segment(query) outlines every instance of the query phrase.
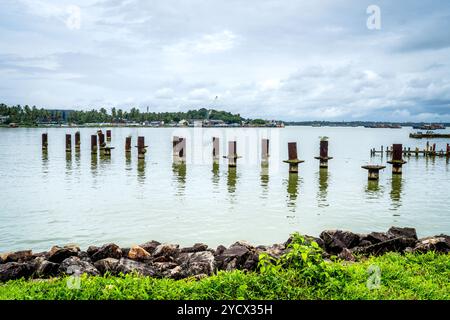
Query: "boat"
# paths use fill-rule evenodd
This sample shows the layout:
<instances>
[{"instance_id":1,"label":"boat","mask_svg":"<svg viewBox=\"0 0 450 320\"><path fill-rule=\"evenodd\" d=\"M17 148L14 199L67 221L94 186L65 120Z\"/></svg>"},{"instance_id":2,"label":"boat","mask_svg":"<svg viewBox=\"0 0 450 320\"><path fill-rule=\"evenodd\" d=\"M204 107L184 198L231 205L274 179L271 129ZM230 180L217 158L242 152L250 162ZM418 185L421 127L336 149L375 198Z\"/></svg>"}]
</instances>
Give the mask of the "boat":
<instances>
[{"instance_id":1,"label":"boat","mask_svg":"<svg viewBox=\"0 0 450 320\"><path fill-rule=\"evenodd\" d=\"M419 132L414 133L410 133L409 136L411 138L419 139L426 138L450 138L450 134L443 134L435 133L431 131L426 131L425 133Z\"/></svg>"}]
</instances>

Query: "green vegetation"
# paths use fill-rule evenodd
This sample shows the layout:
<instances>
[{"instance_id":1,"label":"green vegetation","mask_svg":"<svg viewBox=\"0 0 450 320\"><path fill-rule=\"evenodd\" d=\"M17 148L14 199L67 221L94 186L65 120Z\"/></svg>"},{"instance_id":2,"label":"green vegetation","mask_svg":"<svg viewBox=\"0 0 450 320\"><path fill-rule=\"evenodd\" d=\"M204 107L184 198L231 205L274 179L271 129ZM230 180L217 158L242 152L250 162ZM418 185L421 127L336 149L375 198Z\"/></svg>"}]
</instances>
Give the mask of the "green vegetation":
<instances>
[{"instance_id":1,"label":"green vegetation","mask_svg":"<svg viewBox=\"0 0 450 320\"><path fill-rule=\"evenodd\" d=\"M0 299L445 299L450 300L450 255L431 252L424 254L407 254L389 253L379 257L361 258L358 262L352 263L334 260L331 262L322 260L321 249L314 243L309 243L299 236L294 234L294 240L290 245L292 250L279 259L274 259L266 255L260 256L259 272L245 272L241 271L223 272L200 280L190 279L181 280L157 279L135 275L128 275L95 277L81 276L81 289L68 289L67 282L70 278L62 278L47 280L15 280L0 285ZM375 273L379 269L380 278Z\"/></svg>"},{"instance_id":2,"label":"green vegetation","mask_svg":"<svg viewBox=\"0 0 450 320\"><path fill-rule=\"evenodd\" d=\"M221 120L228 124L235 123L239 123L245 119L238 114L234 114L224 111L210 110L203 108L196 110L190 110L186 112L163 112L159 113L153 112L142 112L137 108L133 108L128 112L121 109L112 108L109 114L105 108L100 108L99 110L81 111L72 110L68 113L67 122L78 124L93 123L117 123L155 121L164 121L165 123L176 122L183 120L203 120L208 119ZM6 116L10 117L5 121L5 124L14 123L30 126L40 123L45 123L54 122L58 123L65 122L61 110L55 110L39 109L35 106L31 107L27 105L23 107L19 105L15 106L8 106L4 104L0 104L0 116Z\"/></svg>"}]
</instances>

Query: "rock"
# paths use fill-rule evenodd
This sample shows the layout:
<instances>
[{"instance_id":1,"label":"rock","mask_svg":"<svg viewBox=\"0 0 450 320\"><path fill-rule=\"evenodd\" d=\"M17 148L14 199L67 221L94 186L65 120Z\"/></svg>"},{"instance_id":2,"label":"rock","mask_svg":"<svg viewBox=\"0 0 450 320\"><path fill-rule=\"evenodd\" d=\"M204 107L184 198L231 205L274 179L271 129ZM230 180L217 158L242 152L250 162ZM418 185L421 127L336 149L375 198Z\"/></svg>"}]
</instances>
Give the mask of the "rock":
<instances>
[{"instance_id":1,"label":"rock","mask_svg":"<svg viewBox=\"0 0 450 320\"><path fill-rule=\"evenodd\" d=\"M151 254L153 254L153 252L161 243L157 241L151 240L153 241L150 241L140 245L139 246Z\"/></svg>"},{"instance_id":2,"label":"rock","mask_svg":"<svg viewBox=\"0 0 450 320\"><path fill-rule=\"evenodd\" d=\"M31 277L34 272L34 269L32 264L26 262L22 263L16 262L6 262L8 263L1 264L0 267L0 282L6 282L6 281L18 279L23 278L27 278Z\"/></svg>"},{"instance_id":3,"label":"rock","mask_svg":"<svg viewBox=\"0 0 450 320\"><path fill-rule=\"evenodd\" d=\"M12 262L22 262L31 261L29 260L33 259L33 254L31 250L22 250L24 251L19 251L15 252L7 253L3 255L2 256L3 263Z\"/></svg>"},{"instance_id":4,"label":"rock","mask_svg":"<svg viewBox=\"0 0 450 320\"><path fill-rule=\"evenodd\" d=\"M75 256L71 256L63 261L62 262L59 267L59 272L64 274L71 275L79 275L84 274L95 275L99 275L99 273L97 269L91 264L85 261L83 261L79 258Z\"/></svg>"},{"instance_id":5,"label":"rock","mask_svg":"<svg viewBox=\"0 0 450 320\"><path fill-rule=\"evenodd\" d=\"M272 257L276 259L280 258L283 254L287 252L285 245L279 244L275 244L271 246L266 248L267 249L261 252L263 252L268 254Z\"/></svg>"},{"instance_id":6,"label":"rock","mask_svg":"<svg viewBox=\"0 0 450 320\"><path fill-rule=\"evenodd\" d=\"M386 233L380 232L372 232L362 237L361 242L363 241L367 241L364 243L370 242L370 244L374 244L389 240L390 238ZM361 243L360 246L362 246Z\"/></svg>"},{"instance_id":7,"label":"rock","mask_svg":"<svg viewBox=\"0 0 450 320\"><path fill-rule=\"evenodd\" d=\"M349 261L355 261L355 258L350 250L346 248L342 248L344 249L338 254L338 258L342 260Z\"/></svg>"},{"instance_id":8,"label":"rock","mask_svg":"<svg viewBox=\"0 0 450 320\"><path fill-rule=\"evenodd\" d=\"M130 253L130 248L121 248L122 253L122 257L127 258L128 256L129 251Z\"/></svg>"},{"instance_id":9,"label":"rock","mask_svg":"<svg viewBox=\"0 0 450 320\"><path fill-rule=\"evenodd\" d=\"M111 244L106 244L104 245L95 252L91 257L92 261L96 261L107 258L111 258L120 259L122 256L122 252L119 246L115 245L117 244L109 243Z\"/></svg>"},{"instance_id":10,"label":"rock","mask_svg":"<svg viewBox=\"0 0 450 320\"><path fill-rule=\"evenodd\" d=\"M246 241L245 241L242 240L238 241L231 245L230 247L234 247L235 246L240 247L244 247L248 249L249 250L253 250L256 248L253 245Z\"/></svg>"},{"instance_id":11,"label":"rock","mask_svg":"<svg viewBox=\"0 0 450 320\"><path fill-rule=\"evenodd\" d=\"M257 268L259 261L259 251L258 253L254 253L249 255L249 256L242 266L243 270L251 271L255 271Z\"/></svg>"},{"instance_id":12,"label":"rock","mask_svg":"<svg viewBox=\"0 0 450 320\"><path fill-rule=\"evenodd\" d=\"M146 276L151 276L153 277L158 275L156 268L154 266L140 262L135 261L125 258L121 258L116 268L116 272L126 274L135 272L141 275Z\"/></svg>"},{"instance_id":13,"label":"rock","mask_svg":"<svg viewBox=\"0 0 450 320\"><path fill-rule=\"evenodd\" d=\"M35 277L44 278L53 277L58 275L59 273L59 264L51 262L47 260L43 257L39 257L34 260L33 261L34 265L35 273L34 272Z\"/></svg>"},{"instance_id":14,"label":"rock","mask_svg":"<svg viewBox=\"0 0 450 320\"><path fill-rule=\"evenodd\" d=\"M181 253L180 256L179 261L183 261L180 265L176 270L171 272L172 278L178 279L183 278L190 277L202 274L210 275L214 272L215 268L215 261L214 256L211 252L207 251L203 251L201 252L185 253Z\"/></svg>"},{"instance_id":15,"label":"rock","mask_svg":"<svg viewBox=\"0 0 450 320\"><path fill-rule=\"evenodd\" d=\"M313 237L314 236L303 235L303 237L305 240L305 244L309 244L314 241L315 242L323 249L325 250L325 246L324 242L321 238ZM291 235L288 240L283 244L285 247L286 248L292 243L293 239L293 238Z\"/></svg>"},{"instance_id":16,"label":"rock","mask_svg":"<svg viewBox=\"0 0 450 320\"><path fill-rule=\"evenodd\" d=\"M216 256L221 255L227 248L225 246L221 245L219 245L216 250L215 249L214 256Z\"/></svg>"},{"instance_id":17,"label":"rock","mask_svg":"<svg viewBox=\"0 0 450 320\"><path fill-rule=\"evenodd\" d=\"M345 248L351 249L351 248L355 247L359 244L360 240L360 236L351 232L347 231L335 230L327 230L320 233L320 237L324 242L325 249L328 253L333 254L338 254Z\"/></svg>"},{"instance_id":18,"label":"rock","mask_svg":"<svg viewBox=\"0 0 450 320\"><path fill-rule=\"evenodd\" d=\"M415 228L409 228L405 227L405 228L396 227L392 227L388 230L387 235L390 238L396 238L400 237L407 238L412 238L416 240L418 239L417 236L417 234Z\"/></svg>"},{"instance_id":19,"label":"rock","mask_svg":"<svg viewBox=\"0 0 450 320\"><path fill-rule=\"evenodd\" d=\"M55 263L60 263L66 259L73 256L77 256L78 255L79 247L78 249L73 247L67 248L62 248L57 246L53 246L49 253L48 261Z\"/></svg>"},{"instance_id":20,"label":"rock","mask_svg":"<svg viewBox=\"0 0 450 320\"><path fill-rule=\"evenodd\" d=\"M87 250L87 253L90 257L96 253L100 248L96 246L89 246Z\"/></svg>"},{"instance_id":21,"label":"rock","mask_svg":"<svg viewBox=\"0 0 450 320\"><path fill-rule=\"evenodd\" d=\"M179 251L179 245L169 244L160 244L162 245L158 245L153 252L153 256L156 257L164 256L165 257L175 257L178 255Z\"/></svg>"},{"instance_id":22,"label":"rock","mask_svg":"<svg viewBox=\"0 0 450 320\"><path fill-rule=\"evenodd\" d=\"M89 263L92 263L92 259L91 259L89 254L86 252L80 251L77 256L81 259L79 260L85 261Z\"/></svg>"},{"instance_id":23,"label":"rock","mask_svg":"<svg viewBox=\"0 0 450 320\"><path fill-rule=\"evenodd\" d=\"M138 246L134 246L129 250L128 254L128 258L134 260L142 261L147 260L151 258L151 254L142 248Z\"/></svg>"},{"instance_id":24,"label":"rock","mask_svg":"<svg viewBox=\"0 0 450 320\"><path fill-rule=\"evenodd\" d=\"M107 258L96 261L94 264L95 268L102 274L108 273L113 274L115 274L119 261L118 259L110 258Z\"/></svg>"},{"instance_id":25,"label":"rock","mask_svg":"<svg viewBox=\"0 0 450 320\"><path fill-rule=\"evenodd\" d=\"M371 241L365 240L361 240L359 244L359 247L364 247L369 246L373 244Z\"/></svg>"},{"instance_id":26,"label":"rock","mask_svg":"<svg viewBox=\"0 0 450 320\"><path fill-rule=\"evenodd\" d=\"M430 251L432 251L444 253L450 253L450 236L443 235L440 235L436 236L423 238L418 241L413 249L413 252L419 252L424 253Z\"/></svg>"},{"instance_id":27,"label":"rock","mask_svg":"<svg viewBox=\"0 0 450 320\"><path fill-rule=\"evenodd\" d=\"M243 266L251 254L251 251L247 247L239 245L234 245L229 248L225 250L222 254L216 256L216 265L219 270L233 270L237 268L243 267Z\"/></svg>"},{"instance_id":28,"label":"rock","mask_svg":"<svg viewBox=\"0 0 450 320\"><path fill-rule=\"evenodd\" d=\"M193 247L189 247L183 248L179 251L182 253L187 253L198 252L205 251L208 249L208 245L201 243L195 243Z\"/></svg>"},{"instance_id":29,"label":"rock","mask_svg":"<svg viewBox=\"0 0 450 320\"><path fill-rule=\"evenodd\" d=\"M368 255L379 255L383 254L387 252L402 252L408 247L415 247L416 240L412 238L408 238L398 237L399 238L390 239L386 241L381 242L365 247L360 247L354 248L353 253L358 253Z\"/></svg>"}]
</instances>

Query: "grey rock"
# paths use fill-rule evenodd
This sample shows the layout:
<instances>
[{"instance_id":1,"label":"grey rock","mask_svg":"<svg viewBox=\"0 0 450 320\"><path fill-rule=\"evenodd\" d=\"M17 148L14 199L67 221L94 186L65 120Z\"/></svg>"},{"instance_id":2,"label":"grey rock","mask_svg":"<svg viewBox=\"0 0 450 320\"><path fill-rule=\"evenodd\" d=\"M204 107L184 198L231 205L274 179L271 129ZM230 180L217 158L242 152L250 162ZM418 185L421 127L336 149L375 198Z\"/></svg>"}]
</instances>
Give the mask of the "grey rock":
<instances>
[{"instance_id":1,"label":"grey rock","mask_svg":"<svg viewBox=\"0 0 450 320\"><path fill-rule=\"evenodd\" d=\"M47 260L43 257L39 257L34 260L33 261L35 271L34 275L35 277L44 278L53 277L58 275L59 273L59 264L51 262Z\"/></svg>"},{"instance_id":2,"label":"grey rock","mask_svg":"<svg viewBox=\"0 0 450 320\"><path fill-rule=\"evenodd\" d=\"M33 254L31 250L22 250L24 251L20 251L8 253L3 255L3 263L12 262L22 262L31 261L29 260L33 259Z\"/></svg>"},{"instance_id":3,"label":"grey rock","mask_svg":"<svg viewBox=\"0 0 450 320\"><path fill-rule=\"evenodd\" d=\"M398 237L399 238L390 239L386 241L380 242L376 244L365 247L360 247L354 248L353 253L368 255L379 255L383 254L387 252L402 252L408 247L415 247L416 240L412 238L408 238Z\"/></svg>"},{"instance_id":4,"label":"grey rock","mask_svg":"<svg viewBox=\"0 0 450 320\"><path fill-rule=\"evenodd\" d=\"M214 272L215 268L215 261L214 256L211 252L207 251L200 251L202 252L185 253L181 253L179 260L183 262L180 265L176 270L171 272L171 277L177 279L195 276L197 275L204 274L210 275Z\"/></svg>"},{"instance_id":5,"label":"grey rock","mask_svg":"<svg viewBox=\"0 0 450 320\"><path fill-rule=\"evenodd\" d=\"M148 242L147 242L143 244L139 245L141 247L151 254L152 254L155 249L160 245L161 245L161 243L157 241L153 240Z\"/></svg>"},{"instance_id":6,"label":"grey rock","mask_svg":"<svg viewBox=\"0 0 450 320\"><path fill-rule=\"evenodd\" d=\"M442 235L438 235L436 236L423 238L417 241L416 245L413 249L414 252L418 252L425 253L429 251L433 251L443 253L450 253L450 236Z\"/></svg>"},{"instance_id":7,"label":"grey rock","mask_svg":"<svg viewBox=\"0 0 450 320\"><path fill-rule=\"evenodd\" d=\"M117 267L119 263L119 260L114 258L107 258L96 261L94 264L95 268L102 274L108 273L113 274L117 273L116 272Z\"/></svg>"},{"instance_id":8,"label":"grey rock","mask_svg":"<svg viewBox=\"0 0 450 320\"><path fill-rule=\"evenodd\" d=\"M149 276L153 277L158 276L157 268L153 265L140 262L131 260L126 258L121 258L116 268L116 272L126 274L135 272L141 275L145 276Z\"/></svg>"},{"instance_id":9,"label":"grey rock","mask_svg":"<svg viewBox=\"0 0 450 320\"><path fill-rule=\"evenodd\" d=\"M201 243L197 243L193 245L195 246L183 248L179 251L182 253L187 253L198 252L205 251L208 249L208 245Z\"/></svg>"},{"instance_id":10,"label":"grey rock","mask_svg":"<svg viewBox=\"0 0 450 320\"><path fill-rule=\"evenodd\" d=\"M215 249L214 256L216 256L221 255L227 248L225 246L221 245L219 245L216 250Z\"/></svg>"},{"instance_id":11,"label":"grey rock","mask_svg":"<svg viewBox=\"0 0 450 320\"><path fill-rule=\"evenodd\" d=\"M371 243L369 244L376 244L385 241L389 240L390 238L386 233L380 232L372 232L362 237L361 242L363 241L367 241Z\"/></svg>"},{"instance_id":12,"label":"grey rock","mask_svg":"<svg viewBox=\"0 0 450 320\"><path fill-rule=\"evenodd\" d=\"M231 270L243 267L243 266L249 257L252 253L247 247L239 245L232 245L221 254L215 257L216 261L216 265L219 270Z\"/></svg>"},{"instance_id":13,"label":"grey rock","mask_svg":"<svg viewBox=\"0 0 450 320\"><path fill-rule=\"evenodd\" d=\"M77 256L79 251L79 247L78 249L73 247L66 248L62 248L57 246L55 246L50 250L48 260L51 262L56 263L60 263L66 259L73 256Z\"/></svg>"},{"instance_id":14,"label":"grey rock","mask_svg":"<svg viewBox=\"0 0 450 320\"><path fill-rule=\"evenodd\" d=\"M354 261L356 260L352 253L349 249L345 248L338 254L338 258L342 260L349 261Z\"/></svg>"},{"instance_id":15,"label":"grey rock","mask_svg":"<svg viewBox=\"0 0 450 320\"><path fill-rule=\"evenodd\" d=\"M320 237L324 242L324 246L326 251L331 254L338 254L345 248L350 249L359 245L360 239L359 235L348 231L334 230L327 230L320 233Z\"/></svg>"},{"instance_id":16,"label":"grey rock","mask_svg":"<svg viewBox=\"0 0 450 320\"><path fill-rule=\"evenodd\" d=\"M122 256L122 252L119 246L115 245L117 244L109 243L111 244L106 244L104 245L95 252L91 257L92 261L96 261L101 260L107 258L111 258L120 259Z\"/></svg>"},{"instance_id":17,"label":"grey rock","mask_svg":"<svg viewBox=\"0 0 450 320\"><path fill-rule=\"evenodd\" d=\"M179 245L171 244L159 244L152 253L154 257L158 257L162 256L167 257L176 257L179 253Z\"/></svg>"},{"instance_id":18,"label":"grey rock","mask_svg":"<svg viewBox=\"0 0 450 320\"><path fill-rule=\"evenodd\" d=\"M75 256L71 256L63 261L60 265L59 268L59 272L63 274L72 275L79 275L84 274L95 275L99 275L99 273L97 269L91 264L85 261L83 261L79 258Z\"/></svg>"},{"instance_id":19,"label":"grey rock","mask_svg":"<svg viewBox=\"0 0 450 320\"><path fill-rule=\"evenodd\" d=\"M96 246L89 246L86 252L87 252L87 253L90 257L96 253L100 248Z\"/></svg>"},{"instance_id":20,"label":"grey rock","mask_svg":"<svg viewBox=\"0 0 450 320\"><path fill-rule=\"evenodd\" d=\"M418 239L417 236L417 234L415 228L410 228L406 227L404 228L396 227L392 227L388 230L387 235L388 237L393 238L403 237L404 238L412 238L416 240Z\"/></svg>"}]
</instances>

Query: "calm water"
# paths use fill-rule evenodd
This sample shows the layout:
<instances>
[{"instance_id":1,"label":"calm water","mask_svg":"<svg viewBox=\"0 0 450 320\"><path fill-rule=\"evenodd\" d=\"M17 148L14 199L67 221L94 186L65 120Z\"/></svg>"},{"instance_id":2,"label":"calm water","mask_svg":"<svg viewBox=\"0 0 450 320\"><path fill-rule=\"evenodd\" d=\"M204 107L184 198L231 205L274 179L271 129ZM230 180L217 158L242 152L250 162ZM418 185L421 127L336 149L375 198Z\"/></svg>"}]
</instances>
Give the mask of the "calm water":
<instances>
[{"instance_id":1,"label":"calm water","mask_svg":"<svg viewBox=\"0 0 450 320\"><path fill-rule=\"evenodd\" d=\"M408 158L401 177L392 177L389 164L381 174L379 183L368 183L367 172L359 167L368 163L385 163L387 159L379 157L370 158L369 148L401 143L405 146L424 148L426 141L409 139L410 128L392 129L288 127L283 129L181 129L128 128L112 129L112 145L116 147L110 159L90 156L90 135L95 133L97 129L81 128L81 152L66 156L64 144L65 132L76 133L74 128L36 129L0 129L0 252L18 249L48 250L54 244L76 243L85 248L89 245L115 242L123 246L141 243L152 239L189 245L199 241L214 246L220 244L228 245L237 240L244 239L256 244L269 244L286 240L289 234L294 231L315 235L328 228L348 229L357 232L384 231L391 225L416 227L420 237L442 233L450 234L450 164L446 158L426 159L420 156ZM218 168L213 168L210 154L212 147L211 138L214 134L221 137L221 156L226 149L226 140L237 138L238 154L243 155L236 170L229 171L224 158ZM187 136L187 165L173 166L171 135ZM288 175L288 165L281 162L287 158L287 144L291 141L298 141L299 158L307 161L301 164L298 177ZM134 146L130 158L125 157L124 144L126 135L133 135L133 147L138 135L143 135L149 148L144 161L138 161ZM319 163L313 157L319 154L319 136L329 136L329 154L335 158L330 161L328 172L319 170ZM269 168L261 167L259 159L261 137L270 137L271 154ZM41 135L44 131L49 133L49 150L47 156L41 152ZM444 148L448 140L430 140L437 143L437 149Z\"/></svg>"}]
</instances>

